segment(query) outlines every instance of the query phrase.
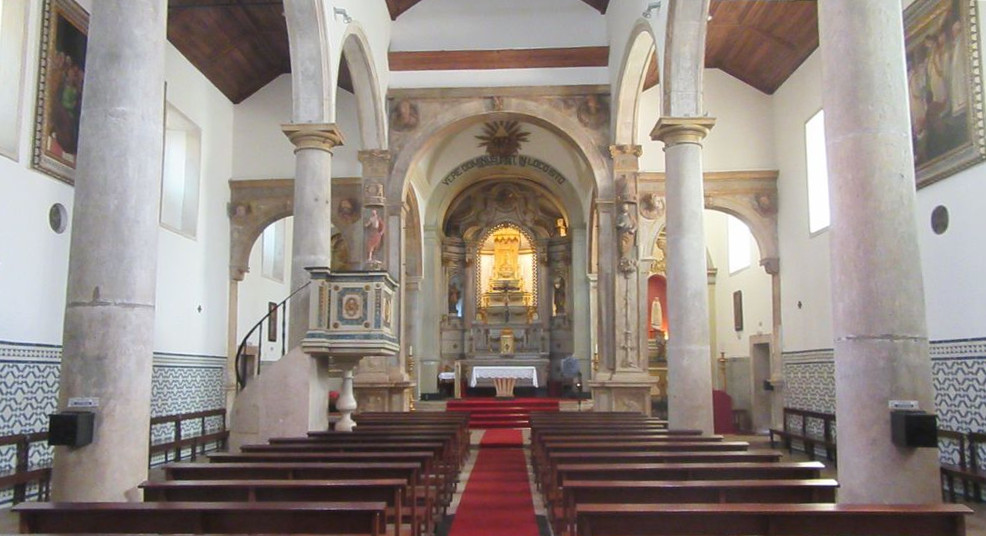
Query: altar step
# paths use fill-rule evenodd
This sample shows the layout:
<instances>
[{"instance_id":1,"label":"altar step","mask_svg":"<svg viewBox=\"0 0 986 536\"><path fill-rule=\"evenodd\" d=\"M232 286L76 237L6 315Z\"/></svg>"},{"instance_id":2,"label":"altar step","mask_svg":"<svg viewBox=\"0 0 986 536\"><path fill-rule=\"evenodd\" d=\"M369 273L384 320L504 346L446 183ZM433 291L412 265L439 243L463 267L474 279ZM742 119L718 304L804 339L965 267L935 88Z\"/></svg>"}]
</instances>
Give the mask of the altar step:
<instances>
[{"instance_id":1,"label":"altar step","mask_svg":"<svg viewBox=\"0 0 986 536\"><path fill-rule=\"evenodd\" d=\"M529 417L531 412L559 410L559 400L551 398L520 398L509 400L500 400L489 398L469 398L469 399L447 400L447 411L463 411L470 412L470 428L479 429L506 428L525 428L530 426Z\"/></svg>"}]
</instances>

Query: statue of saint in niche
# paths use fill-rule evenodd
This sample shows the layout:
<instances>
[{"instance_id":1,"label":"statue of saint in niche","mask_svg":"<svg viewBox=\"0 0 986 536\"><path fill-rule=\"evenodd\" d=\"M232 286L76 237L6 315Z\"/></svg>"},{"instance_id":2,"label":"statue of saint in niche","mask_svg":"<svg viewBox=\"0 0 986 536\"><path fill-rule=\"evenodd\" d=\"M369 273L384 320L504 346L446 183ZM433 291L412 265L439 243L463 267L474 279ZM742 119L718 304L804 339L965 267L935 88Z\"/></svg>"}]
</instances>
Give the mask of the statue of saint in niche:
<instances>
[{"instance_id":1,"label":"statue of saint in niche","mask_svg":"<svg viewBox=\"0 0 986 536\"><path fill-rule=\"evenodd\" d=\"M566 296L565 281L563 277L558 277L554 283L554 298L553 300L555 308L555 314L560 315L565 314L566 306Z\"/></svg>"}]
</instances>

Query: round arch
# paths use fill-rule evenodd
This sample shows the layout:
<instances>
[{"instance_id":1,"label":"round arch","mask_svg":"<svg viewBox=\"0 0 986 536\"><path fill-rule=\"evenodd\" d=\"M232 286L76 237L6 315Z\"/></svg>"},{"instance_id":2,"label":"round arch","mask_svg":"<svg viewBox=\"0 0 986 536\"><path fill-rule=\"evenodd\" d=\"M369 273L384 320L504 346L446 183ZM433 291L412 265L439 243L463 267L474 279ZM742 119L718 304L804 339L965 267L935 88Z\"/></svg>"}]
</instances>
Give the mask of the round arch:
<instances>
[{"instance_id":1,"label":"round arch","mask_svg":"<svg viewBox=\"0 0 986 536\"><path fill-rule=\"evenodd\" d=\"M331 48L326 35L326 21L323 2L287 2L283 7L287 26L292 77L292 120L296 123L330 123L333 119L334 106L333 77L330 67Z\"/></svg>"},{"instance_id":2,"label":"round arch","mask_svg":"<svg viewBox=\"0 0 986 536\"><path fill-rule=\"evenodd\" d=\"M657 53L656 42L650 23L640 19L632 29L622 62L614 103L614 143L618 145L636 145L637 141L639 105L647 72L651 59Z\"/></svg>"},{"instance_id":3,"label":"round arch","mask_svg":"<svg viewBox=\"0 0 986 536\"><path fill-rule=\"evenodd\" d=\"M497 119L522 119L547 129L557 135L579 153L592 171L594 182L592 186L600 196L610 198L614 196L614 187L607 154L603 151L606 140L597 139L572 116L546 104L517 98L503 98L498 101L501 109L494 111L489 110L488 99L474 99L450 107L420 124L406 146L394 149L397 155L392 171L393 180L389 180L387 198L400 199L408 185L410 172L414 165L435 143L457 131L477 123ZM588 192L579 191L583 199L591 197Z\"/></svg>"},{"instance_id":4,"label":"round arch","mask_svg":"<svg viewBox=\"0 0 986 536\"><path fill-rule=\"evenodd\" d=\"M665 51L663 61L663 92L662 114L668 117L697 117L704 115L704 107L702 99L706 34L710 0L669 0Z\"/></svg>"},{"instance_id":5,"label":"round arch","mask_svg":"<svg viewBox=\"0 0 986 536\"><path fill-rule=\"evenodd\" d=\"M386 136L385 117L378 76L372 58L369 42L361 26L355 22L348 24L342 43L342 53L349 70L356 99L357 115L360 132L361 150L379 149L385 149L387 143Z\"/></svg>"}]
</instances>

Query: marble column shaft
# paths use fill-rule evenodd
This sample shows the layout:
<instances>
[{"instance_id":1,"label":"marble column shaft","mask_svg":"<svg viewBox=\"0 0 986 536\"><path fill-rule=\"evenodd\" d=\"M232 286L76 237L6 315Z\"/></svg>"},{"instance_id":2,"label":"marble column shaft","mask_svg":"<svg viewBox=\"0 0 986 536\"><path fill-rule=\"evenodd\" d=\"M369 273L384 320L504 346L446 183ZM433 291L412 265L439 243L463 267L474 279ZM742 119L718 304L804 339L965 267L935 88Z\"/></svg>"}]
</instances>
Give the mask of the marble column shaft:
<instances>
[{"instance_id":1,"label":"marble column shaft","mask_svg":"<svg viewBox=\"0 0 986 536\"><path fill-rule=\"evenodd\" d=\"M54 501L111 501L140 500L138 485L147 477L152 363L153 355L159 205L162 162L166 2L162 0L105 0L94 4L91 15L77 163L58 408L65 408L72 397L97 397L94 443L81 448L55 447L52 485Z\"/></svg>"},{"instance_id":2,"label":"marble column shaft","mask_svg":"<svg viewBox=\"0 0 986 536\"><path fill-rule=\"evenodd\" d=\"M909 114L901 5L883 0L825 0L818 2L828 169L832 212L831 239L832 292L840 489L839 502L924 503L940 501L937 448L898 448L891 443L889 400L916 400L924 411L935 412L925 313L924 293L915 217L915 183Z\"/></svg>"},{"instance_id":3,"label":"marble column shaft","mask_svg":"<svg viewBox=\"0 0 986 536\"><path fill-rule=\"evenodd\" d=\"M710 341L707 258L704 224L704 193L701 142L714 124L714 119L702 117L666 118L660 119L651 137L665 142L666 176L667 293L669 426L673 428L699 429L706 433L713 433L712 382L710 360Z\"/></svg>"},{"instance_id":4,"label":"marble column shaft","mask_svg":"<svg viewBox=\"0 0 986 536\"><path fill-rule=\"evenodd\" d=\"M296 167L294 185L294 214L291 283L292 292L311 280L306 267L331 267L331 176L332 148L343 143L342 133L332 124L300 123L283 125L282 129L295 146ZM309 327L310 301L308 292L299 292L289 302L289 349L301 343Z\"/></svg>"}]
</instances>

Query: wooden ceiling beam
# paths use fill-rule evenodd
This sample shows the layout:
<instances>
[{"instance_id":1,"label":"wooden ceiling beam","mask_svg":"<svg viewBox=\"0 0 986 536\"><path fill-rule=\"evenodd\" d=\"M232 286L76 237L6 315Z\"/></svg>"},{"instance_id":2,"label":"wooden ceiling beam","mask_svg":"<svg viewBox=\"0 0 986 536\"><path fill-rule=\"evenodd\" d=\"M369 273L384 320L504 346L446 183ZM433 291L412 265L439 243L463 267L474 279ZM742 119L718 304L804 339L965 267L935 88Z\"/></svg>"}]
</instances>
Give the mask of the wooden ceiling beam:
<instances>
[{"instance_id":1,"label":"wooden ceiling beam","mask_svg":"<svg viewBox=\"0 0 986 536\"><path fill-rule=\"evenodd\" d=\"M608 65L609 48L605 46L593 47L521 49L446 51L410 51L389 53L390 71L463 70L515 69L536 68L583 67L603 67Z\"/></svg>"},{"instance_id":2,"label":"wooden ceiling beam","mask_svg":"<svg viewBox=\"0 0 986 536\"><path fill-rule=\"evenodd\" d=\"M399 16L419 3L422 0L386 0L387 7L392 21L396 21Z\"/></svg>"},{"instance_id":3,"label":"wooden ceiling beam","mask_svg":"<svg viewBox=\"0 0 986 536\"><path fill-rule=\"evenodd\" d=\"M600 12L600 14L606 15L605 14L609 4L610 0L582 0L582 1Z\"/></svg>"}]
</instances>

